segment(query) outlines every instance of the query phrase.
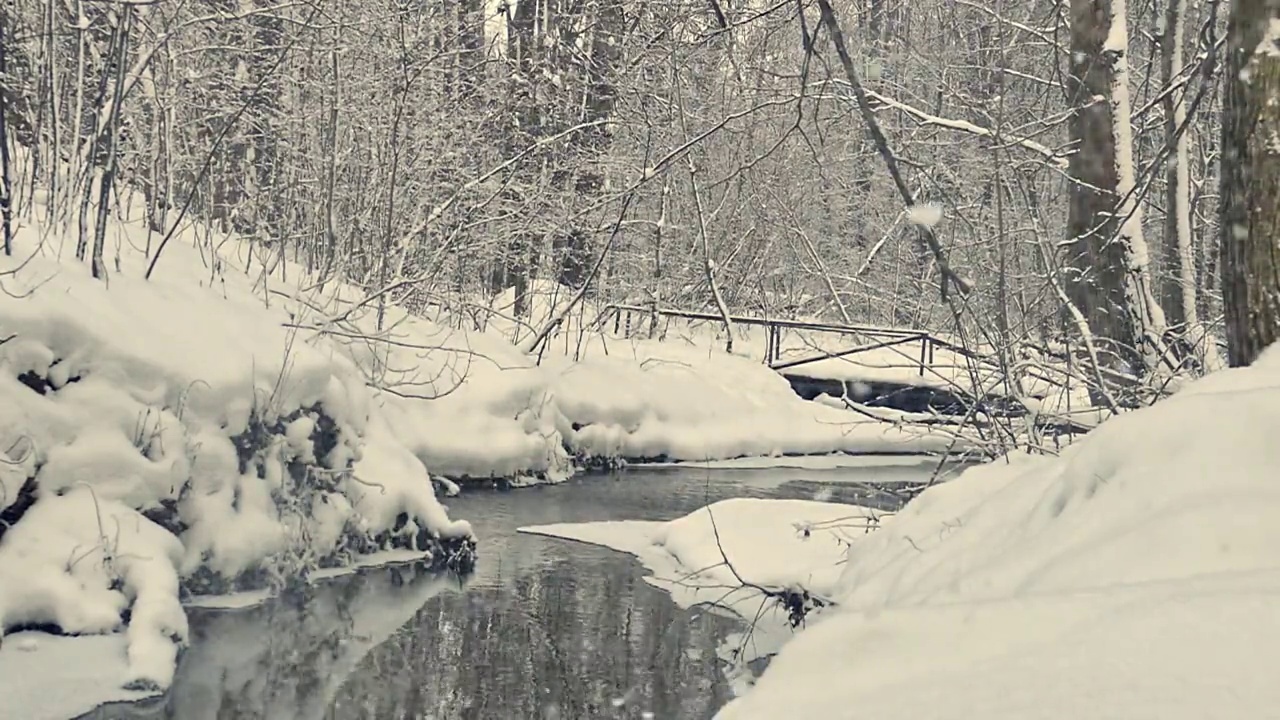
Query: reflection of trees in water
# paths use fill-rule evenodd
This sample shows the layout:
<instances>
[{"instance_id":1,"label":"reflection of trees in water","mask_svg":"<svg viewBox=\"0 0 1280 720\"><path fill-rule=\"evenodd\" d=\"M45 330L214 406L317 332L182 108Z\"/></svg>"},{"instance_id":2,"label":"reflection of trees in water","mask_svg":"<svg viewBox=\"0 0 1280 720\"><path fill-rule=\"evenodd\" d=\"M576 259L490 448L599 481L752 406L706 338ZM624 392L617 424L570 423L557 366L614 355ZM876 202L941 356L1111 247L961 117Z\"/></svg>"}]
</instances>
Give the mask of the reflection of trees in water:
<instances>
[{"instance_id":1,"label":"reflection of trees in water","mask_svg":"<svg viewBox=\"0 0 1280 720\"><path fill-rule=\"evenodd\" d=\"M431 596L456 585L456 580L407 567L363 574L321 585L303 602L280 599L252 609L232 612L192 611L192 646L181 659L173 687L165 697L143 703L103 707L85 718L171 718L181 720L269 718L273 720L323 717L339 685L368 649L406 623Z\"/></svg>"},{"instance_id":2,"label":"reflection of trees in water","mask_svg":"<svg viewBox=\"0 0 1280 720\"><path fill-rule=\"evenodd\" d=\"M708 718L729 699L715 658L718 643L735 623L704 614L692 620L662 592L647 585L628 562L584 563L584 556L598 552L584 547L578 557L549 560L539 573L518 577L501 589L473 589L464 594L439 597L424 606L415 623L372 651L344 684L327 718L457 718L461 719L552 718L572 719L638 717L646 710L658 718ZM621 708L613 705L618 698L626 699Z\"/></svg>"}]
</instances>

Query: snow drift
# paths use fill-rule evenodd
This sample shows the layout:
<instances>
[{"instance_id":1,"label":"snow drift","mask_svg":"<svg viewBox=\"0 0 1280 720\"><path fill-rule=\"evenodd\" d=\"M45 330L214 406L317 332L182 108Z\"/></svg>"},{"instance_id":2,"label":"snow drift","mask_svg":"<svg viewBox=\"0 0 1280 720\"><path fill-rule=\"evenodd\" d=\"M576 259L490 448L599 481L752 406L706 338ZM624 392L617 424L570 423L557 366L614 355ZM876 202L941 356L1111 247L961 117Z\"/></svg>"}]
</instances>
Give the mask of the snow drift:
<instances>
[{"instance_id":1,"label":"snow drift","mask_svg":"<svg viewBox=\"0 0 1280 720\"><path fill-rule=\"evenodd\" d=\"M193 248L173 243L153 280L142 280L144 257L130 248L129 228L120 227L118 269L104 282L92 279L84 264L59 261L53 243L39 243L39 228L24 227L17 233L15 256L0 259L0 460L0 630L53 626L67 634L126 632L129 687L163 689L172 681L176 652L187 640L187 627L178 594L287 585L319 567L340 566L383 548L411 548L442 563L456 552L467 558L474 543L467 523L451 521L435 498L426 469L391 433L357 360L333 344L291 329L298 317L255 298L252 281Z\"/></svg>"},{"instance_id":2,"label":"snow drift","mask_svg":"<svg viewBox=\"0 0 1280 720\"><path fill-rule=\"evenodd\" d=\"M924 493L881 530L852 543L836 597L842 608L786 645L752 692L723 710L723 718L758 718L784 713L824 717L931 718L1175 718L1275 716L1280 694L1266 669L1275 664L1280 643L1280 563L1280 493L1275 482L1280 464L1280 347L1273 348L1251 367L1212 374L1155 406L1110 420L1058 458L1015 457L973 469Z\"/></svg>"}]
</instances>

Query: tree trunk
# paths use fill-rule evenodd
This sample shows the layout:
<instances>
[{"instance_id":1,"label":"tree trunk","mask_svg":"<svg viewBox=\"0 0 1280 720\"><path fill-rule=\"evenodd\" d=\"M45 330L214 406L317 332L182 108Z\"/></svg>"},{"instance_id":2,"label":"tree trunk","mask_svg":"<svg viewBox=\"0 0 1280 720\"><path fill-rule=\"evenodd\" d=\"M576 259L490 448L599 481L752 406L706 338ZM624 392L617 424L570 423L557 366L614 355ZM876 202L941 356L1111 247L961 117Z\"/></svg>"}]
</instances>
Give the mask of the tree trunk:
<instances>
[{"instance_id":1,"label":"tree trunk","mask_svg":"<svg viewBox=\"0 0 1280 720\"><path fill-rule=\"evenodd\" d=\"M1222 281L1229 362L1232 366L1247 366L1280 335L1280 103L1280 7L1268 0L1233 0L1229 22L1221 172L1221 241Z\"/></svg>"},{"instance_id":2,"label":"tree trunk","mask_svg":"<svg viewBox=\"0 0 1280 720\"><path fill-rule=\"evenodd\" d=\"M107 121L106 154L103 174L101 179L93 245L90 259L92 276L97 279L106 279L106 270L103 258L105 243L106 228L111 200L111 193L119 162L120 115L128 54L129 33L131 25L132 9L125 5L123 17L118 20L118 42L115 68L116 72L110 111Z\"/></svg>"},{"instance_id":3,"label":"tree trunk","mask_svg":"<svg viewBox=\"0 0 1280 720\"><path fill-rule=\"evenodd\" d=\"M1197 320L1193 255L1192 250L1188 137L1184 133L1176 139L1166 170L1166 205L1163 253L1164 273L1161 299L1167 322L1172 327L1189 327ZM1174 140L1179 127L1186 122L1185 89L1170 89L1184 70L1185 18L1185 0L1168 0L1161 43L1162 85L1168 89L1163 102L1166 140Z\"/></svg>"},{"instance_id":4,"label":"tree trunk","mask_svg":"<svg viewBox=\"0 0 1280 720\"><path fill-rule=\"evenodd\" d=\"M1068 82L1073 110L1069 128L1076 150L1069 162L1072 179L1068 224L1071 240L1067 286L1073 304L1083 313L1107 363L1116 368L1144 376L1161 363L1164 316L1152 293L1149 277L1148 257L1135 185L1127 55L1128 39L1124 0L1071 0L1071 72Z\"/></svg>"},{"instance_id":5,"label":"tree trunk","mask_svg":"<svg viewBox=\"0 0 1280 720\"><path fill-rule=\"evenodd\" d=\"M4 97L4 93L0 93L0 220L3 224L3 251L5 255L12 255L12 186L7 127L7 116L8 108ZM7 74L7 60L6 43L10 40L5 13L0 10L0 78Z\"/></svg>"}]
</instances>

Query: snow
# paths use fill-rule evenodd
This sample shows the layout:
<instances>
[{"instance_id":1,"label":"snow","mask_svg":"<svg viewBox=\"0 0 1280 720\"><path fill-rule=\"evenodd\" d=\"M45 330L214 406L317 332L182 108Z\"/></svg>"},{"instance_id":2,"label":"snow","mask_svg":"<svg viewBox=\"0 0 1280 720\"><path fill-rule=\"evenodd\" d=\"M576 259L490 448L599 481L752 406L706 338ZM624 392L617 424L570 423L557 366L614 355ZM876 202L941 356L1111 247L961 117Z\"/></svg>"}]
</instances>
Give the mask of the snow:
<instances>
[{"instance_id":1,"label":"snow","mask_svg":"<svg viewBox=\"0 0 1280 720\"><path fill-rule=\"evenodd\" d=\"M774 374L762 366L768 340L764 327L739 323L734 326L734 354L726 354L722 322L668 318L659 321L658 340L637 336L649 334L649 314L638 308L631 311L614 333L612 316L589 300L582 303L543 348L544 364L572 366L577 375L570 383L587 385L593 374L581 370L595 366L607 379L610 373L596 363L635 364L647 369L660 365L684 366L686 374L707 375L703 387L715 383L729 365L740 369L737 381L753 389L777 384ZM922 344L919 331L905 328L868 328L866 333L837 333L798 329L780 330L778 360L785 362L807 361L781 370L782 374L866 384L874 382L957 391L978 396L1011 394L1002 371L992 359L996 352L990 347L977 347L983 356L976 359L947 345L964 346L960 339L932 334L943 342L931 342L924 347L925 367L921 370ZM1020 385L1011 392L1040 414L1070 415L1091 408L1088 390L1082 382L1070 379L1065 365L1027 348L1014 362ZM574 292L548 281L534 281L526 292L529 322L517 322L509 316L516 299L510 288L489 303L495 314L489 320L490 329L512 339L527 339L532 330L559 314ZM618 389L595 387L570 388L616 401L632 396L654 398L651 388L618 379ZM837 422L851 422L843 400L826 401L840 412L822 419L843 418ZM877 452L874 441L854 452ZM565 412L571 422L578 420L572 407ZM936 446L925 445L920 451L937 451ZM890 415L889 421L913 419ZM811 450L797 448L796 453L810 454ZM704 457L718 457L719 453L707 452ZM767 454L765 448L757 448L757 454ZM556 398L539 397L548 403Z\"/></svg>"},{"instance_id":2,"label":"snow","mask_svg":"<svg viewBox=\"0 0 1280 720\"><path fill-rule=\"evenodd\" d=\"M570 449L581 455L692 461L757 456L884 452L945 452L948 440L941 437L929 437L856 416L848 412L799 399L785 379L762 364L747 358L673 343L637 339L607 357L593 354L578 362L549 360L546 364L553 377L550 396L571 427L561 428Z\"/></svg>"},{"instance_id":3,"label":"snow","mask_svg":"<svg viewBox=\"0 0 1280 720\"><path fill-rule=\"evenodd\" d=\"M1280 426L1280 347L1272 347L1252 367L1217 372L1149 408L1120 416L1104 424L1056 458L1022 456L977 467L920 495L880 530L853 541L833 595L840 608L786 645L751 692L723 709L722 718L756 718L782 712L810 717L844 717L851 707L876 718L1062 718L1103 716L1137 718L1260 717L1273 715L1280 693L1264 668L1275 665L1280 644L1280 574L1273 549L1280 543L1280 497L1273 482L1280 457L1274 430Z\"/></svg>"},{"instance_id":4,"label":"snow","mask_svg":"<svg viewBox=\"0 0 1280 720\"><path fill-rule=\"evenodd\" d=\"M53 624L70 634L108 633L122 628L121 613L127 607L133 613L127 629L129 673L125 684L134 687L166 687L171 680L178 647L186 643L187 620L178 602L177 564L183 550L177 538L128 507L112 500L96 498L89 485L41 500L6 534L0 549L0 627Z\"/></svg>"},{"instance_id":5,"label":"snow","mask_svg":"<svg viewBox=\"0 0 1280 720\"><path fill-rule=\"evenodd\" d=\"M1013 373L1018 379L1011 388L1006 381L1006 374L993 361L973 358L940 344L932 344L923 371L921 365L921 340L907 342L883 346L878 343L868 344L865 350L854 354L832 357L823 354L834 352L834 348L793 348L783 353L783 360L815 359L781 370L785 374L820 380L833 380L848 383L853 401L872 392L871 383L931 388L959 393L968 397L1015 396L1031 411L1047 415L1066 416L1081 413L1097 415L1100 410L1092 407L1086 383L1071 378L1060 364L1031 352L1013 362ZM844 400L836 398L834 405L842 405Z\"/></svg>"},{"instance_id":6,"label":"snow","mask_svg":"<svg viewBox=\"0 0 1280 720\"><path fill-rule=\"evenodd\" d=\"M164 690L172 681L177 653L187 642L186 616L179 601L179 587L214 577L229 586L245 573L258 572L273 586L304 575L326 557L365 562L348 540L390 532L404 513L410 520L399 532L420 552L422 538L464 538L472 535L468 523L451 520L436 500L426 467L395 435L368 381L366 358L335 342L295 329L304 311L281 300L268 308L257 294L258 281L181 236L169 245L157 275L145 281L144 229L136 223L114 223L108 231L119 244L108 283L92 279L84 265L58 259L57 232L43 243L44 228L19 223L14 257L0 257L0 339L0 445L8 459L0 465L0 510L34 500L12 527L0 526L0 630L52 624L65 633L120 635L126 640L110 672L131 688ZM32 480L36 492L20 496Z\"/></svg>"},{"instance_id":7,"label":"snow","mask_svg":"<svg viewBox=\"0 0 1280 720\"><path fill-rule=\"evenodd\" d=\"M397 441L409 449L438 478L538 477L555 481L570 476L581 462L605 459L699 461L742 457L875 452L946 452L949 440L894 427L798 398L785 380L756 359L713 349L714 339L700 335L696 342L616 338L584 330L594 326L597 309L589 304L568 315L581 334L564 330L545 347L541 363L515 349L542 323L560 313L573 294L568 288L544 281L534 281L528 290L529 321L511 319L514 295L511 289L492 299L484 331L454 329L456 318L444 314L432 320L391 313L386 336L394 342L383 361L395 368L413 367L419 377L432 379L430 386L412 385L403 394L381 393L376 400ZM414 396L427 390L434 397L427 403Z\"/></svg>"},{"instance_id":8,"label":"snow","mask_svg":"<svg viewBox=\"0 0 1280 720\"><path fill-rule=\"evenodd\" d=\"M519 351L498 316L488 329L468 331L448 312L419 318L392 304L378 309L358 289L338 283L303 292L304 271L236 238L205 238L188 228L170 242L153 278L145 279L147 230L137 217L108 226L108 277L102 282L63 251L64 233L23 220L17 224L13 257L0 257L0 448L0 509L35 501L0 539L0 631L48 622L68 633L125 635L120 674L132 687L165 689L172 682L176 655L188 640L179 590L197 595L196 604L247 605L324 564L363 564L372 539L392 537L405 552L421 554L436 539L470 538L470 524L450 518L435 496L430 472L441 478L492 477L562 479L589 462L627 458L684 460L863 452L946 452L949 438L925 436L796 397L785 380L755 359L677 341L620 341L595 334L574 349L537 359ZM536 309L548 316L561 310L568 291ZM209 593L265 589L269 592L217 599Z\"/></svg>"},{"instance_id":9,"label":"snow","mask_svg":"<svg viewBox=\"0 0 1280 720\"><path fill-rule=\"evenodd\" d=\"M619 521L521 527L519 531L591 543L635 555L652 574L645 581L670 592L679 606L705 605L732 612L753 625L750 641L739 649L749 653L733 659L742 662L774 652L792 635L787 615L775 601L764 597L758 589L804 591L821 598L829 598L837 587L842 559L851 540L890 519L890 515L869 507L804 500L738 498L721 501L669 522Z\"/></svg>"},{"instance_id":10,"label":"snow","mask_svg":"<svg viewBox=\"0 0 1280 720\"><path fill-rule=\"evenodd\" d=\"M127 651L127 640L120 634L78 637L60 637L37 632L20 632L5 637L0 645L0 696L3 700L4 716L32 720L65 720L88 712L104 702L140 700L156 693L152 690L125 690L128 679L125 667L118 661ZM25 649L34 643L35 650Z\"/></svg>"},{"instance_id":11,"label":"snow","mask_svg":"<svg viewBox=\"0 0 1280 720\"><path fill-rule=\"evenodd\" d=\"M907 220L912 224L925 227L934 227L942 220L943 214L943 210L941 206L935 203L922 203L907 208Z\"/></svg>"}]
</instances>

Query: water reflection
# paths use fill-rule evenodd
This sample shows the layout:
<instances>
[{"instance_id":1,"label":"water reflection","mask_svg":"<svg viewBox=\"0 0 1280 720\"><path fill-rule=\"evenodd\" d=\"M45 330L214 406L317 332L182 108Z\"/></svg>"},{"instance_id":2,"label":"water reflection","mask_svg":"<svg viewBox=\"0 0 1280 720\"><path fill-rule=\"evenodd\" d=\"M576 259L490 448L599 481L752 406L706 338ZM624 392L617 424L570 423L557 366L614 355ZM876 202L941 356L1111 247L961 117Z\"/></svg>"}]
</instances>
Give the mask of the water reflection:
<instances>
[{"instance_id":1,"label":"water reflection","mask_svg":"<svg viewBox=\"0 0 1280 720\"><path fill-rule=\"evenodd\" d=\"M412 619L431 596L460 589L457 580L411 567L400 567L356 575L323 585L301 602L279 599L249 610L228 611L190 610L191 648L182 656L171 692L162 697L133 704L104 706L84 718L179 718L186 720L233 718L262 718L281 719L322 717L341 684L358 667L367 652Z\"/></svg>"},{"instance_id":2,"label":"water reflection","mask_svg":"<svg viewBox=\"0 0 1280 720\"><path fill-rule=\"evenodd\" d=\"M549 558L539 574L522 574L501 587L483 587L428 602L413 624L370 653L360 672L343 686L326 718L603 718L628 717L707 718L730 697L719 676L715 651L722 637L736 627L732 621L704 614L690 615L676 608L663 593L645 584L633 566L619 572L616 554L594 548L571 545L574 557Z\"/></svg>"},{"instance_id":3,"label":"water reflection","mask_svg":"<svg viewBox=\"0 0 1280 720\"><path fill-rule=\"evenodd\" d=\"M404 719L601 718L708 718L729 699L731 693L716 650L740 625L731 618L679 609L665 593L644 582L642 569L630 556L573 542L516 533L522 525L616 519L668 519L729 496L815 498L896 506L896 498L845 482L852 472L871 482L900 481L929 471L897 468L838 471L707 472L691 470L631 471L621 478L583 478L559 486L469 494L453 501L452 514L471 520L481 540L478 570L463 589L452 579L405 568L370 572L321 585L303 603L279 601L245 612L192 611L193 647L183 656L172 691L151 703L103 707L85 718L265 718Z\"/></svg>"}]
</instances>

